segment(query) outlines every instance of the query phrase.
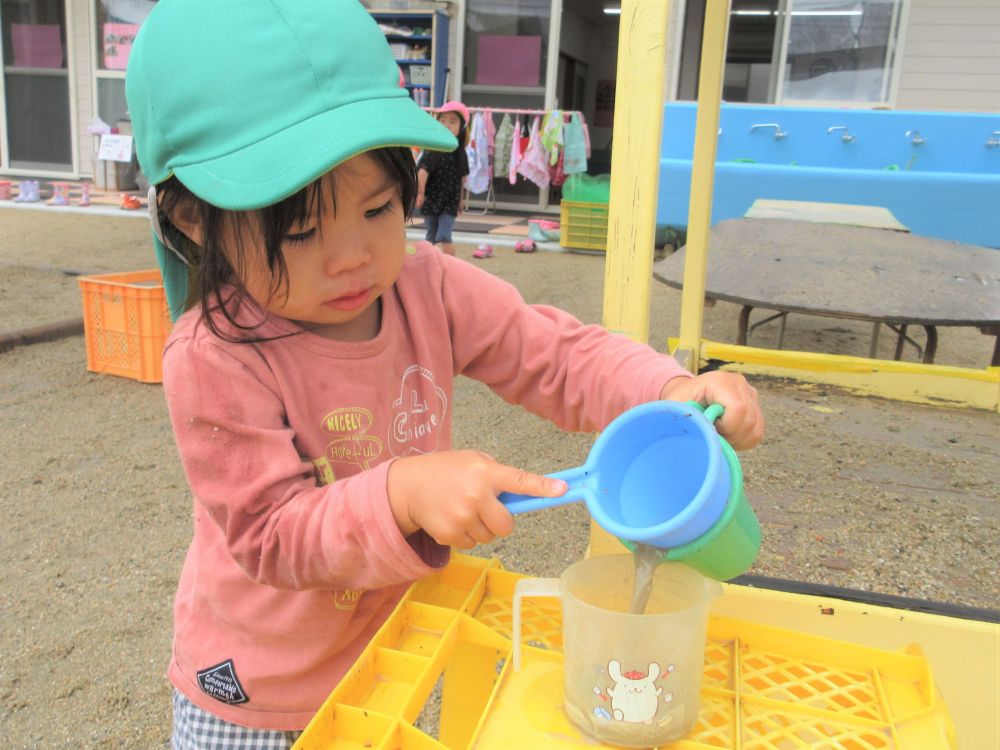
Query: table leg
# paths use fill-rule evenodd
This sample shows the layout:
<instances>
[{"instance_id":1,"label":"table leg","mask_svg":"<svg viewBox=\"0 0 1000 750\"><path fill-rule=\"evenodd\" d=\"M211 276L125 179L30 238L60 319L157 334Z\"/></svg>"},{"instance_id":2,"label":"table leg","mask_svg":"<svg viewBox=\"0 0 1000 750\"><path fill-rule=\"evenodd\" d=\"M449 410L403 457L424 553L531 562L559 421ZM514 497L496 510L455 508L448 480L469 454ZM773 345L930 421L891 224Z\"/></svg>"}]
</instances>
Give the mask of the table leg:
<instances>
[{"instance_id":1,"label":"table leg","mask_svg":"<svg viewBox=\"0 0 1000 750\"><path fill-rule=\"evenodd\" d=\"M922 347L914 340L907 335L908 324L902 324L898 327L892 324L886 323L887 327L897 333L897 341L894 356L895 361L900 361L905 344L908 342L917 350L917 356L923 357L923 363L931 363L936 351L937 335L935 326L924 325L927 336L926 346Z\"/></svg>"},{"instance_id":2,"label":"table leg","mask_svg":"<svg viewBox=\"0 0 1000 750\"><path fill-rule=\"evenodd\" d=\"M938 338L937 334L936 327L932 325L924 325L927 338L924 352L923 363L928 364L932 364L935 358Z\"/></svg>"},{"instance_id":3,"label":"table leg","mask_svg":"<svg viewBox=\"0 0 1000 750\"><path fill-rule=\"evenodd\" d=\"M745 346L747 342L748 332L749 320L753 307L745 305L740 312L738 322L738 327L736 339L736 345Z\"/></svg>"},{"instance_id":4,"label":"table leg","mask_svg":"<svg viewBox=\"0 0 1000 750\"><path fill-rule=\"evenodd\" d=\"M906 341L907 324L901 324L897 332L898 333L896 346L894 354L894 359L898 361L901 358L904 345Z\"/></svg>"},{"instance_id":5,"label":"table leg","mask_svg":"<svg viewBox=\"0 0 1000 750\"><path fill-rule=\"evenodd\" d=\"M996 336L993 353L990 365L992 367L1000 367L1000 326L979 326L979 331L985 335L992 335Z\"/></svg>"},{"instance_id":6,"label":"table leg","mask_svg":"<svg viewBox=\"0 0 1000 750\"><path fill-rule=\"evenodd\" d=\"M880 328L880 323L877 321L873 322L872 335L869 350L869 358L874 360L877 356L877 352L879 340Z\"/></svg>"}]
</instances>

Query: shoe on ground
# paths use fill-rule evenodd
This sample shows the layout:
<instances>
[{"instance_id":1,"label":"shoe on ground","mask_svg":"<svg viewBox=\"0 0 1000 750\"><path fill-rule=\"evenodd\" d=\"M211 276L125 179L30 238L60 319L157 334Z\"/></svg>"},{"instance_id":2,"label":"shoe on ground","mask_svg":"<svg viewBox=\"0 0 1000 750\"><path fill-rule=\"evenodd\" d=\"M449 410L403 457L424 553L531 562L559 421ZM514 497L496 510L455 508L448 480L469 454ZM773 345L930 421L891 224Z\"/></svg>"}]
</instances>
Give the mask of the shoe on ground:
<instances>
[{"instance_id":1,"label":"shoe on ground","mask_svg":"<svg viewBox=\"0 0 1000 750\"><path fill-rule=\"evenodd\" d=\"M481 243L473 253L473 258L481 259L493 257L494 252L492 246L486 243Z\"/></svg>"},{"instance_id":2,"label":"shoe on ground","mask_svg":"<svg viewBox=\"0 0 1000 750\"><path fill-rule=\"evenodd\" d=\"M142 208L141 204L137 196L124 193L121 196L121 201L120 208L127 210L137 210Z\"/></svg>"},{"instance_id":3,"label":"shoe on ground","mask_svg":"<svg viewBox=\"0 0 1000 750\"><path fill-rule=\"evenodd\" d=\"M535 252L536 248L535 242L530 239L518 241L515 245L515 252L520 253L531 253Z\"/></svg>"}]
</instances>

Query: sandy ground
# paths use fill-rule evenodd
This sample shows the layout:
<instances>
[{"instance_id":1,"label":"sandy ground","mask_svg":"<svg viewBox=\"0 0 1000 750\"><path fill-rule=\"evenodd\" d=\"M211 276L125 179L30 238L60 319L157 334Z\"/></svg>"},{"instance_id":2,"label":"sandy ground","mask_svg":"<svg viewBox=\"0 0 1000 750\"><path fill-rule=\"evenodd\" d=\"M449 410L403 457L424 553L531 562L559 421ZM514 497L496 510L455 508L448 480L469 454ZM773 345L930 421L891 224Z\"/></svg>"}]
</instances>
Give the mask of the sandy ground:
<instances>
[{"instance_id":1,"label":"sandy ground","mask_svg":"<svg viewBox=\"0 0 1000 750\"><path fill-rule=\"evenodd\" d=\"M160 387L87 372L82 336L0 352L1 455L0 508L4 518L0 622L0 734L4 747L162 748L169 735L169 687L163 673L169 653L171 599L190 530L190 502L174 448ZM770 425L763 445L742 456L748 495L762 522L765 543L753 573L996 609L1000 596L996 573L1000 507L997 483L1000 425L997 414L908 405L771 380L755 380ZM136 219L73 216L0 208L0 334L81 316L77 280L59 270L126 271L153 266L146 223ZM500 401L479 384L462 379L455 392L456 445L486 450L503 461L541 472L579 465L593 441L590 435L567 435ZM599 321L604 269L601 257L555 253L517 254L505 248L483 265L518 286L529 301L558 304L587 321ZM521 516L513 536L475 552L496 556L511 570L553 576L585 552L588 518L580 506ZM797 316L789 322L785 347L866 354L869 326ZM993 342L973 330L944 330L937 361L984 368ZM651 341L660 350L677 328L679 292L654 284ZM706 336L731 342L737 309L721 303L706 313ZM754 342L768 346L777 332L762 329ZM459 247L460 254L470 259L472 247ZM893 344L882 337L886 357Z\"/></svg>"}]
</instances>

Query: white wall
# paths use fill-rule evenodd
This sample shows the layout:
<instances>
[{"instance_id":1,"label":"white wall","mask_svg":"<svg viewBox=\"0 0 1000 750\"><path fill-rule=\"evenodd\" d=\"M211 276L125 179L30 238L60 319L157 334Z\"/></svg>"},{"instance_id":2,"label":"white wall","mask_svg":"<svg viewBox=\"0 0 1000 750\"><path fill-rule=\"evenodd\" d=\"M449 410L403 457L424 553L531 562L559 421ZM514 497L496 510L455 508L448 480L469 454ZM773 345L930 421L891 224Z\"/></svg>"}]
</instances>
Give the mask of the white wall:
<instances>
[{"instance_id":1,"label":"white wall","mask_svg":"<svg viewBox=\"0 0 1000 750\"><path fill-rule=\"evenodd\" d=\"M896 108L901 109L978 111L1000 113L1000 0L912 0L905 33Z\"/></svg>"}]
</instances>

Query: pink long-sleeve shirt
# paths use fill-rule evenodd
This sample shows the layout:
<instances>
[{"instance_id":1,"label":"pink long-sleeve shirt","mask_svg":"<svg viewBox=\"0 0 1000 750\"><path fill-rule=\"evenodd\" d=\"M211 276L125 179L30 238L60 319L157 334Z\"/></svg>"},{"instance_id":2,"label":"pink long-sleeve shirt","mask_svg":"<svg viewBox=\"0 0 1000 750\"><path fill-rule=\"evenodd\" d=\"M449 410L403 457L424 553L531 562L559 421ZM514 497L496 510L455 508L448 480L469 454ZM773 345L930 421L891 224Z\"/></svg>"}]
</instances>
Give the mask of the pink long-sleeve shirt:
<instances>
[{"instance_id":1,"label":"pink long-sleeve shirt","mask_svg":"<svg viewBox=\"0 0 1000 750\"><path fill-rule=\"evenodd\" d=\"M387 503L386 476L393 458L451 449L452 379L460 373L484 382L502 397L571 430L600 430L625 409L657 398L666 381L687 374L673 359L550 307L526 305L512 285L422 243L410 248L397 283L382 298L381 328L374 339L358 343L327 340L283 319L270 317L254 333L260 337L296 334L259 343L228 343L210 333L195 308L179 318L164 353L164 386L180 456L194 496L194 537L185 559L175 603L175 633L169 676L175 686L196 704L225 720L257 728L302 729L388 616L410 583L446 563L450 552L420 531L404 539ZM241 312L241 321L258 321L264 313L250 303Z\"/></svg>"}]
</instances>

